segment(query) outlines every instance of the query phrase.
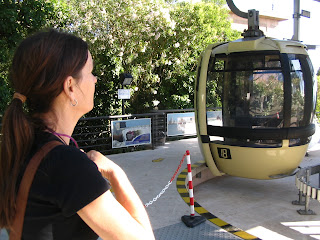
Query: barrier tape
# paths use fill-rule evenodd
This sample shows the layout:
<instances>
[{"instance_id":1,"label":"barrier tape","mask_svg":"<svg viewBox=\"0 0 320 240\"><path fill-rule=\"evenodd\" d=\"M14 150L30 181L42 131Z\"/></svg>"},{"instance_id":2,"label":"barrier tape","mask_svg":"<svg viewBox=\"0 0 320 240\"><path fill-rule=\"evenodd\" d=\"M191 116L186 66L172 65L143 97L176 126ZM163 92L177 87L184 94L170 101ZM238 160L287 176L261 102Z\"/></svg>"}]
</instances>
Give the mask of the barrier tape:
<instances>
[{"instance_id":1,"label":"barrier tape","mask_svg":"<svg viewBox=\"0 0 320 240\"><path fill-rule=\"evenodd\" d=\"M160 198L163 193L168 189L172 182L175 178L181 167L187 154L184 154L183 158L182 159L179 164L178 168L177 169L168 183L155 198L152 198L154 199L148 202L149 203L144 204L145 207L149 207L147 206L151 205Z\"/></svg>"}]
</instances>

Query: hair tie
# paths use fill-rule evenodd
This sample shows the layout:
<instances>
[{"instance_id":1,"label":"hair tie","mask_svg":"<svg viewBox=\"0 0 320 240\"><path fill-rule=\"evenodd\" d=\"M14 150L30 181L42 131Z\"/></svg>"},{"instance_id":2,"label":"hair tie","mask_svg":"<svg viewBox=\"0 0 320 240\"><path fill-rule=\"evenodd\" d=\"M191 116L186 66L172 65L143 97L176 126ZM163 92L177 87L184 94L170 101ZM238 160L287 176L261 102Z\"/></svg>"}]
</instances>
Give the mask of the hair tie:
<instances>
[{"instance_id":1,"label":"hair tie","mask_svg":"<svg viewBox=\"0 0 320 240\"><path fill-rule=\"evenodd\" d=\"M13 99L17 98L15 99L20 99L22 103L25 103L26 99L27 99L26 96L25 96L22 94L15 92L13 96Z\"/></svg>"}]
</instances>

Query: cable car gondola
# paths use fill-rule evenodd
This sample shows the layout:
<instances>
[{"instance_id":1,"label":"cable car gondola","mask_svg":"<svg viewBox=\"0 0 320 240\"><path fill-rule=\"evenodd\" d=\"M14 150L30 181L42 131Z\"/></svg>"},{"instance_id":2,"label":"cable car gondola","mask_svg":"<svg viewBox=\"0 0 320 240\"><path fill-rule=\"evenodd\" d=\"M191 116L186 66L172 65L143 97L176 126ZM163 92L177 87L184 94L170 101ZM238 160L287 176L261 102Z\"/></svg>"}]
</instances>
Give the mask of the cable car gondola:
<instances>
[{"instance_id":1,"label":"cable car gondola","mask_svg":"<svg viewBox=\"0 0 320 240\"><path fill-rule=\"evenodd\" d=\"M311 137L315 131L315 127L312 123L316 103L314 73L305 45L297 41L281 40L266 37L258 28L250 26L244 34L244 38L232 42L220 43L211 45L203 52L199 61L197 77L195 88L195 112L198 138L201 150L207 164L214 176L219 176L224 173L234 176L257 179L272 179L287 176L293 173L299 165L306 153ZM219 107L219 111L212 112L209 107ZM250 10L248 15L256 16L255 10ZM217 116L210 119L210 115ZM251 15L250 11L254 11Z\"/></svg>"}]
</instances>

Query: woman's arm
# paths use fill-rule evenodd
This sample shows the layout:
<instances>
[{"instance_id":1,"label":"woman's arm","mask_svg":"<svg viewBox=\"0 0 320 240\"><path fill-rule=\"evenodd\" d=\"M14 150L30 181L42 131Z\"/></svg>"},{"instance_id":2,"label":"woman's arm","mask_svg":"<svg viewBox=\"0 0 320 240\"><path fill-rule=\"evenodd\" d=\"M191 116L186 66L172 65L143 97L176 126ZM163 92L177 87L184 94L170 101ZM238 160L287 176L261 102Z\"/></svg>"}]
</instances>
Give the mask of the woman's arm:
<instances>
[{"instance_id":1,"label":"woman's arm","mask_svg":"<svg viewBox=\"0 0 320 240\"><path fill-rule=\"evenodd\" d=\"M139 239L154 240L153 232L145 208L123 170L117 165L98 152L94 151L87 152L87 154L90 159L96 163L102 175L110 181L113 190L116 198L115 199L109 190L80 210L79 209L78 214L102 239Z\"/></svg>"}]
</instances>

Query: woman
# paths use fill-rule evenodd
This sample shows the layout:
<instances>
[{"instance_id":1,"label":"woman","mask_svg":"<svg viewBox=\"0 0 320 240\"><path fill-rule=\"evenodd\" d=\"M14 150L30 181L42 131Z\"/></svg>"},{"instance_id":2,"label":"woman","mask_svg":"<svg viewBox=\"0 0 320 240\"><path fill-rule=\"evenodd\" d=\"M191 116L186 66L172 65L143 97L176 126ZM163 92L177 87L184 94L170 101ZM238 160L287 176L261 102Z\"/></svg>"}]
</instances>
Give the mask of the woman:
<instances>
[{"instance_id":1,"label":"woman","mask_svg":"<svg viewBox=\"0 0 320 240\"><path fill-rule=\"evenodd\" d=\"M28 162L41 146L50 141L57 140L64 143L51 150L42 161L37 171L30 190L24 221L23 234L23 239L69 239L95 239L99 236L104 239L154 239L152 229L145 209L123 170L117 165L96 151L91 151L86 154L75 147L68 146L75 126L80 117L93 109L96 78L92 73L93 61L87 45L84 41L70 34L50 30L38 33L24 40L18 48L15 54L10 72L10 78L15 94L3 118L1 145L0 172L0 227L10 228L15 212L15 205L16 195L23 173ZM113 189L115 197L110 191L109 182Z\"/></svg>"}]
</instances>

